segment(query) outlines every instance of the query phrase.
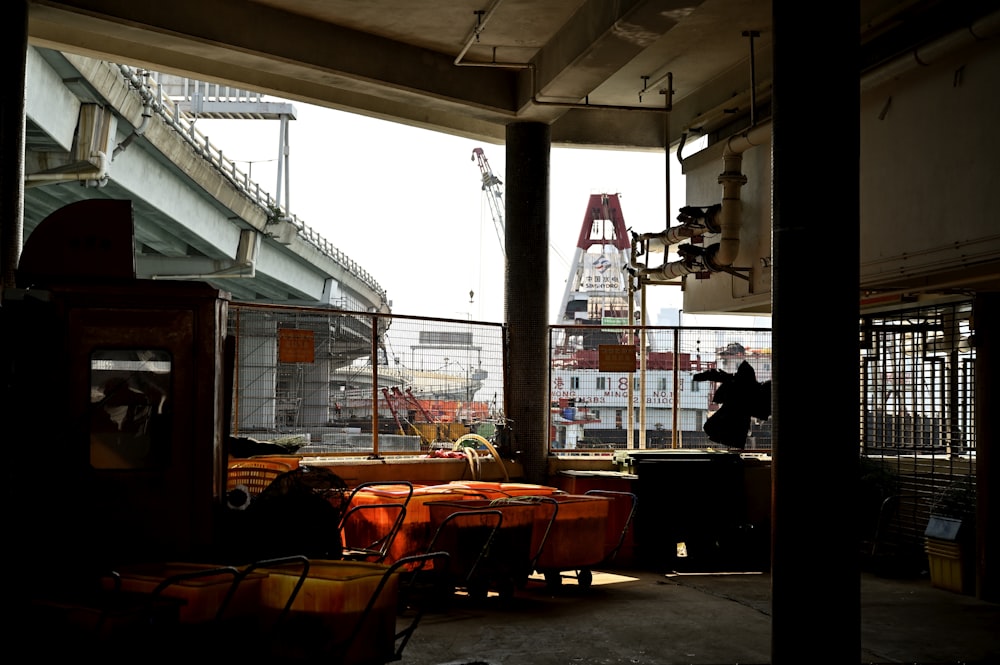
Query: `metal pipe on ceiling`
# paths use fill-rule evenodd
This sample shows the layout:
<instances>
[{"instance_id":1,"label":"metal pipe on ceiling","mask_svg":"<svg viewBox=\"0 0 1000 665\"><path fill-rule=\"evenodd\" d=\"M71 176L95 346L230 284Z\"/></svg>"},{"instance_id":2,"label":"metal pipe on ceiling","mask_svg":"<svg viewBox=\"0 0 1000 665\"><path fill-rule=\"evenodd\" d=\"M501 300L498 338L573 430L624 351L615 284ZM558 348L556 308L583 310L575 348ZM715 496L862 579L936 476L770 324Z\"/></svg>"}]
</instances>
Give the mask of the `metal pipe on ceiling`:
<instances>
[{"instance_id":1,"label":"metal pipe on ceiling","mask_svg":"<svg viewBox=\"0 0 1000 665\"><path fill-rule=\"evenodd\" d=\"M481 10L474 12L477 16L477 23L465 43L462 49L454 60L454 65L463 65L462 60L472 45L478 41L481 33L492 16L504 0L495 0L488 10Z\"/></svg>"},{"instance_id":2,"label":"metal pipe on ceiling","mask_svg":"<svg viewBox=\"0 0 1000 665\"><path fill-rule=\"evenodd\" d=\"M943 37L915 49L883 66L877 68L861 77L861 90L866 91L919 67L931 65L946 56L960 49L1000 35L1000 10L971 23L968 27L953 32Z\"/></svg>"}]
</instances>

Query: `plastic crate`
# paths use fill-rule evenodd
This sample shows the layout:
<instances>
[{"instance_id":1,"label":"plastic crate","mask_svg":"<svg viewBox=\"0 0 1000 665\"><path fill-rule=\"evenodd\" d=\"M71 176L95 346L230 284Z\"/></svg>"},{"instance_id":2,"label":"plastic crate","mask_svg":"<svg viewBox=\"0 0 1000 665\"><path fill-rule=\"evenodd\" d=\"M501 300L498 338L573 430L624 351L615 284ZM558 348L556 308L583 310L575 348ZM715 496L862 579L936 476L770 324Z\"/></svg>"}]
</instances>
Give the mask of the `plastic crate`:
<instances>
[{"instance_id":1,"label":"plastic crate","mask_svg":"<svg viewBox=\"0 0 1000 665\"><path fill-rule=\"evenodd\" d=\"M164 597L183 601L179 613L179 622L184 623L196 623L214 620L236 578L235 569L226 569L209 565L190 563L157 562L126 567L117 571L120 577L120 591L127 593L151 594L155 592ZM248 574L239 584L225 611L226 617L247 616L253 614L258 608L261 584L266 575L259 572ZM104 582L105 588L111 588L112 580L108 577Z\"/></svg>"},{"instance_id":2,"label":"plastic crate","mask_svg":"<svg viewBox=\"0 0 1000 665\"><path fill-rule=\"evenodd\" d=\"M601 563L609 552L606 546L606 534L611 500L605 497L555 494L537 504L531 551L538 552L536 570L572 570L591 567Z\"/></svg>"}]
</instances>

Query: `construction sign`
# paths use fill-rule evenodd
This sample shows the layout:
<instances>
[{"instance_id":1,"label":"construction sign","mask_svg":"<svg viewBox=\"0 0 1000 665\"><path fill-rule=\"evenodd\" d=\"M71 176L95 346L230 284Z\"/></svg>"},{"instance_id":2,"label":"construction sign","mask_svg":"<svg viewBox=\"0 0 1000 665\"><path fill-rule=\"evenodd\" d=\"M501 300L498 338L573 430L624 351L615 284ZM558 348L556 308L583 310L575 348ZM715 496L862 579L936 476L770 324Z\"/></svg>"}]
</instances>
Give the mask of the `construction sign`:
<instances>
[{"instance_id":1,"label":"construction sign","mask_svg":"<svg viewBox=\"0 0 1000 665\"><path fill-rule=\"evenodd\" d=\"M314 338L313 331L309 330L278 328L278 362L293 363L313 363L315 355Z\"/></svg>"},{"instance_id":2,"label":"construction sign","mask_svg":"<svg viewBox=\"0 0 1000 665\"><path fill-rule=\"evenodd\" d=\"M603 344L598 346L599 357L598 358L598 369L602 372L636 372L636 345L605 345Z\"/></svg>"}]
</instances>

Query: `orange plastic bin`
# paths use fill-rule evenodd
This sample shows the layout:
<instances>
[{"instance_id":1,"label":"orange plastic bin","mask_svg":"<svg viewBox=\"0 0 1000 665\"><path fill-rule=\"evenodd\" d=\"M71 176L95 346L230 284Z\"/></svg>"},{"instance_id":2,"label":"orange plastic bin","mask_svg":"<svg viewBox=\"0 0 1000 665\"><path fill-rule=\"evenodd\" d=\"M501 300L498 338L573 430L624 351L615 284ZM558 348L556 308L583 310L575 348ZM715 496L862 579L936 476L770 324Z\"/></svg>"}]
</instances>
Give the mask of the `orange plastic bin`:
<instances>
[{"instance_id":1,"label":"orange plastic bin","mask_svg":"<svg viewBox=\"0 0 1000 665\"><path fill-rule=\"evenodd\" d=\"M237 569L230 567L220 567L197 563L169 562L152 562L123 567L118 572L121 592L148 594L155 593L181 602L179 620L183 623L200 623L214 621L231 591L233 595L228 602L227 617L251 615L257 610L261 583L265 576L259 572L248 576L237 584ZM104 580L105 587L111 588L112 579Z\"/></svg>"},{"instance_id":2,"label":"orange plastic bin","mask_svg":"<svg viewBox=\"0 0 1000 665\"><path fill-rule=\"evenodd\" d=\"M502 597L510 597L516 588L525 585L532 569L533 552L531 548L537 507L534 503L510 498L492 500L470 499L455 501L434 501L427 504L435 534L429 547L435 550L442 550L450 554L450 570L457 586L464 586L472 596L484 597L491 588L497 590Z\"/></svg>"},{"instance_id":3,"label":"orange plastic bin","mask_svg":"<svg viewBox=\"0 0 1000 665\"><path fill-rule=\"evenodd\" d=\"M361 488L352 498L352 505L364 505L390 503L406 503L406 511L403 521L382 563L392 563L402 558L425 553L434 534L435 528L432 524L428 504L437 501L460 501L467 497L479 499L481 495L459 486L443 485L413 487L411 497L409 486ZM374 540L391 529L389 521L395 519L395 512L373 510L361 513L345 527L344 539L348 542L364 542Z\"/></svg>"},{"instance_id":4,"label":"orange plastic bin","mask_svg":"<svg viewBox=\"0 0 1000 665\"><path fill-rule=\"evenodd\" d=\"M386 663L395 660L395 633L399 582L398 575L387 566L373 563L332 560L311 560L304 579L301 566L295 565L261 569L266 575L260 586L260 605L266 626L272 626L272 653L283 656L316 655L336 656L336 661L348 665L363 663ZM276 619L294 594L294 598L287 615L279 623ZM295 587L301 581L302 585L296 594Z\"/></svg>"},{"instance_id":5,"label":"orange plastic bin","mask_svg":"<svg viewBox=\"0 0 1000 665\"><path fill-rule=\"evenodd\" d=\"M477 492L489 499L512 497L539 496L549 496L562 492L559 488L537 484L506 482L482 481L468 480L470 481L452 481L449 486L463 487L473 492Z\"/></svg>"}]
</instances>

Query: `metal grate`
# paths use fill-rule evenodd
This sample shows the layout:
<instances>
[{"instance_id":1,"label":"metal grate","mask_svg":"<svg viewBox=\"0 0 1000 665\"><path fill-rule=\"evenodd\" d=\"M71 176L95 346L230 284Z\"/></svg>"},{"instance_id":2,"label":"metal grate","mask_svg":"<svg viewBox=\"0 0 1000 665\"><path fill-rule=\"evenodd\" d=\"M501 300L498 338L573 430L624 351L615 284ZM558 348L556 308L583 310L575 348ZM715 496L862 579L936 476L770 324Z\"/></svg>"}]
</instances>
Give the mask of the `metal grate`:
<instances>
[{"instance_id":1,"label":"metal grate","mask_svg":"<svg viewBox=\"0 0 1000 665\"><path fill-rule=\"evenodd\" d=\"M972 302L960 302L862 316L860 330L860 425L862 454L867 461L877 461L892 479L892 497L881 520L878 547L919 559L927 520L935 500L945 488L963 479L974 481L976 468L975 389L975 350L972 340Z\"/></svg>"}]
</instances>

